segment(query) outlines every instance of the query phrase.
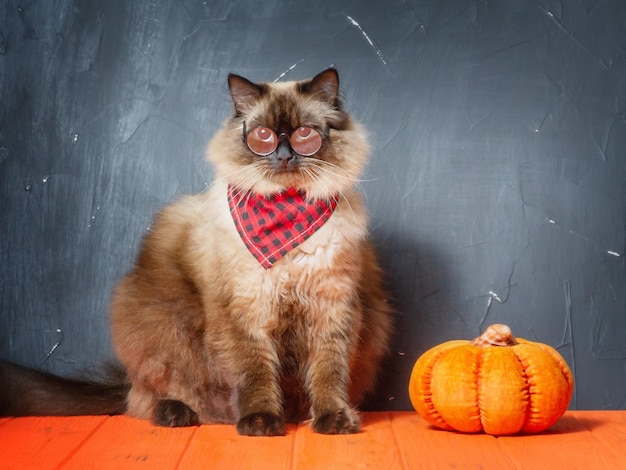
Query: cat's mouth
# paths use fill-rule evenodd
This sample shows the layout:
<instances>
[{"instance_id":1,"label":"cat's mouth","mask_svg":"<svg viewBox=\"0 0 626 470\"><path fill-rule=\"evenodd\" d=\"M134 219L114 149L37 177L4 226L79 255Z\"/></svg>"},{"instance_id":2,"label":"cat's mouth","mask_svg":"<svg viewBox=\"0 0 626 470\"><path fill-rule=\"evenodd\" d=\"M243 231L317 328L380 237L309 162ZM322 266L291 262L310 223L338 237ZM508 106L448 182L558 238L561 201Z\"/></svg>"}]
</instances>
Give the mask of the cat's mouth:
<instances>
[{"instance_id":1,"label":"cat's mouth","mask_svg":"<svg viewBox=\"0 0 626 470\"><path fill-rule=\"evenodd\" d=\"M298 172L300 166L300 162L302 157L287 146L280 145L276 151L269 156L270 161L273 172L277 174Z\"/></svg>"},{"instance_id":2,"label":"cat's mouth","mask_svg":"<svg viewBox=\"0 0 626 470\"><path fill-rule=\"evenodd\" d=\"M308 172L304 170L303 159L306 158L295 153L291 158L285 159L271 159L268 166L266 167L272 181L284 187L300 187L310 182Z\"/></svg>"},{"instance_id":3,"label":"cat's mouth","mask_svg":"<svg viewBox=\"0 0 626 470\"><path fill-rule=\"evenodd\" d=\"M272 169L276 174L285 173L291 173L295 172L299 170L298 157L294 156L291 160L278 160L272 162Z\"/></svg>"}]
</instances>

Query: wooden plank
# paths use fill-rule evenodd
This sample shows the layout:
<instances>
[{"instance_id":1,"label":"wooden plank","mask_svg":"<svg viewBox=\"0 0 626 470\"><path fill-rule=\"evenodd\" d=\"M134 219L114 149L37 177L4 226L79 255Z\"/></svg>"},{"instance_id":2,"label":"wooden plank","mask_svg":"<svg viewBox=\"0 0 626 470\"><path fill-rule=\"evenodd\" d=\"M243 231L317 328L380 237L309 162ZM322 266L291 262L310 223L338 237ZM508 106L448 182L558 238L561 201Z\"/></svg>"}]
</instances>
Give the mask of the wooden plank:
<instances>
[{"instance_id":1,"label":"wooden plank","mask_svg":"<svg viewBox=\"0 0 626 470\"><path fill-rule=\"evenodd\" d=\"M626 445L626 411L571 411L567 414L572 416L580 422L590 431L609 446L615 449L622 451Z\"/></svg>"},{"instance_id":2,"label":"wooden plank","mask_svg":"<svg viewBox=\"0 0 626 470\"><path fill-rule=\"evenodd\" d=\"M603 470L609 469L613 470L626 469L626 459L623 455L623 451L626 441L622 440L620 447L622 448L619 454L614 452L610 445L604 445L599 431L604 426L602 417L596 421L588 416L586 420L579 420L571 413L567 413L553 426L549 430L533 435L523 435L499 438L499 443L505 450L511 459L518 468L533 468ZM591 432L585 423L596 422L596 428ZM606 433L610 432L610 426L606 426ZM625 433L626 429L622 428L620 433Z\"/></svg>"},{"instance_id":3,"label":"wooden plank","mask_svg":"<svg viewBox=\"0 0 626 470\"><path fill-rule=\"evenodd\" d=\"M392 426L398 447L401 451L404 467L408 469L438 469L446 468L481 469L498 469L503 470L515 468L506 454L498 445L497 438L484 434L465 434L437 429L429 424L413 412L392 413Z\"/></svg>"},{"instance_id":4,"label":"wooden plank","mask_svg":"<svg viewBox=\"0 0 626 470\"><path fill-rule=\"evenodd\" d=\"M278 470L291 468L293 457L293 446L296 429L295 425L288 426L288 432L286 436L270 437L250 437L240 436L237 432L234 425L206 425L200 427L190 444L180 464L181 469L215 468L220 469L241 469Z\"/></svg>"},{"instance_id":5,"label":"wooden plank","mask_svg":"<svg viewBox=\"0 0 626 470\"><path fill-rule=\"evenodd\" d=\"M394 439L389 413L366 413L362 415L363 421L362 432L358 434L334 436L325 435L314 433L308 425L301 425L297 430L294 449L295 455L293 469L352 469L356 468L389 469L403 469L401 458Z\"/></svg>"},{"instance_id":6,"label":"wooden plank","mask_svg":"<svg viewBox=\"0 0 626 470\"><path fill-rule=\"evenodd\" d=\"M122 416L116 416L108 419L63 466L64 469L81 468L113 468L117 469L134 468L176 468L190 441L197 431L198 427L178 428L168 428L156 426L145 420L140 420Z\"/></svg>"},{"instance_id":7,"label":"wooden plank","mask_svg":"<svg viewBox=\"0 0 626 470\"><path fill-rule=\"evenodd\" d=\"M622 456L626 444L626 411L570 411L550 430L536 435L495 438L484 434L471 435L438 430L430 426L414 412L363 413L364 428L360 434L344 436L326 436L313 433L308 425L289 426L287 436L271 438L240 437L232 425L210 425L192 428L172 429L153 426L148 422L125 417L59 417L0 419L0 469L33 468L179 468L184 469L207 468L304 469L355 468L417 469L464 468L498 469L525 468L626 470L626 459Z\"/></svg>"},{"instance_id":8,"label":"wooden plank","mask_svg":"<svg viewBox=\"0 0 626 470\"><path fill-rule=\"evenodd\" d=\"M0 469L33 468L42 469L55 468L65 461L72 454L106 421L107 417L100 416L98 417L43 417L17 418L4 421L0 428Z\"/></svg>"}]
</instances>

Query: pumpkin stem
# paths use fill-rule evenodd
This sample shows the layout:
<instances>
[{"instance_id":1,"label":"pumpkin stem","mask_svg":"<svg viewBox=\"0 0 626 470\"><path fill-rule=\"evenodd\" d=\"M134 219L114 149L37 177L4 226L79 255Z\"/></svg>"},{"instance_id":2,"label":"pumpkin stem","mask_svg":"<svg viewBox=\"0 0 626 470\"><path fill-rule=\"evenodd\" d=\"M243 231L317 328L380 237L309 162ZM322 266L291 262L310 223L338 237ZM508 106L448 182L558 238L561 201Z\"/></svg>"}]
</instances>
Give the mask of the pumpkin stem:
<instances>
[{"instance_id":1,"label":"pumpkin stem","mask_svg":"<svg viewBox=\"0 0 626 470\"><path fill-rule=\"evenodd\" d=\"M482 347L499 346L511 346L519 344L512 334L511 330L507 325L501 324L492 324L483 333L472 341L471 344Z\"/></svg>"}]
</instances>

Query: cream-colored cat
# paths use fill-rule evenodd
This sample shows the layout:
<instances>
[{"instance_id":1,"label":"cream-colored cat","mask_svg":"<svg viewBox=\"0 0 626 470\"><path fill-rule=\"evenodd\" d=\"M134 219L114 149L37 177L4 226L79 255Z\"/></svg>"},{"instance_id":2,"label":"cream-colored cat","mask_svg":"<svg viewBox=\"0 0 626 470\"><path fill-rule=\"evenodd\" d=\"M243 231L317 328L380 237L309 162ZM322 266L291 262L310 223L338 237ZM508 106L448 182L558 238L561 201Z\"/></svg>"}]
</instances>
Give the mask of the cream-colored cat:
<instances>
[{"instance_id":1,"label":"cream-colored cat","mask_svg":"<svg viewBox=\"0 0 626 470\"><path fill-rule=\"evenodd\" d=\"M338 96L338 74L330 68L308 81L257 84L235 75L229 75L229 86L236 110L209 144L208 159L215 168L215 180L207 192L187 197L163 210L144 241L136 265L115 290L112 302L112 330L115 348L128 376L127 413L168 426L184 426L200 423L233 422L244 435L279 435L285 433L285 422L311 418L314 431L325 433L354 433L361 428L355 407L374 384L379 362L387 347L391 320L374 254L368 238L366 213L356 186L369 151L364 132L343 109Z\"/></svg>"}]
</instances>

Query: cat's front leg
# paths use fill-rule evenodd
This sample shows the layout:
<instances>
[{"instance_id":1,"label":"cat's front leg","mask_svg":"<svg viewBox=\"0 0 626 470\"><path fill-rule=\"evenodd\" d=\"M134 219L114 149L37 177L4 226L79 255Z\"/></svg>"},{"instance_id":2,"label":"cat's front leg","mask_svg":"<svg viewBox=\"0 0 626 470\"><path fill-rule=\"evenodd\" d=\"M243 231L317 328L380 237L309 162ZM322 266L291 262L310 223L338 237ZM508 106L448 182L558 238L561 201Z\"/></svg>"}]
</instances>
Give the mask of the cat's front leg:
<instances>
[{"instance_id":1,"label":"cat's front leg","mask_svg":"<svg viewBox=\"0 0 626 470\"><path fill-rule=\"evenodd\" d=\"M284 435L286 431L285 420L283 414L281 393L277 378L278 360L273 346L268 338L249 340L237 351L234 359L238 377L237 384L237 405L240 417L237 422L236 428L240 435L255 436L271 436Z\"/></svg>"},{"instance_id":2,"label":"cat's front leg","mask_svg":"<svg viewBox=\"0 0 626 470\"><path fill-rule=\"evenodd\" d=\"M355 326L352 314L354 307L345 306L336 303L331 307L325 310L324 314L317 316L322 320L313 331L311 352L307 374L307 384L311 398L312 429L316 432L327 434L348 434L360 432L360 419L358 413L351 405L348 398L348 391L350 356L354 340Z\"/></svg>"}]
</instances>

